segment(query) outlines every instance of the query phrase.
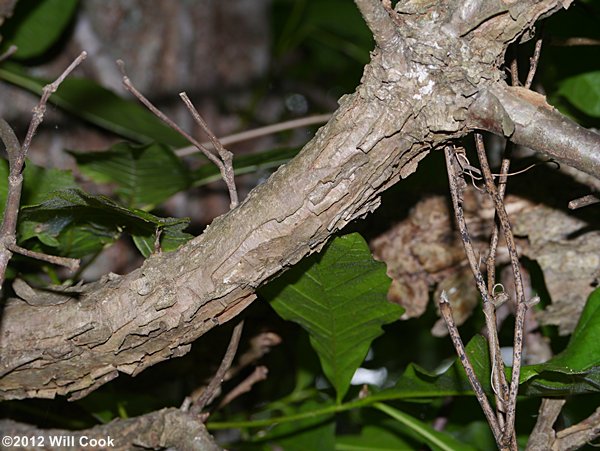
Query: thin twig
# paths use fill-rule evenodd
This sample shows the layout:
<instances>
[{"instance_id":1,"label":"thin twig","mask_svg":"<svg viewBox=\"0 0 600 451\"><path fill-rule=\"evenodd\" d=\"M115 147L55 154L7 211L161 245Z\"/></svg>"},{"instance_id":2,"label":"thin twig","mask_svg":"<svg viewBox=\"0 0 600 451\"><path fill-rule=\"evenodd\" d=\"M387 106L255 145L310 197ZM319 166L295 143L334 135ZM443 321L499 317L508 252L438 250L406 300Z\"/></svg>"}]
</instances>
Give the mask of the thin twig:
<instances>
[{"instance_id":1,"label":"thin twig","mask_svg":"<svg viewBox=\"0 0 600 451\"><path fill-rule=\"evenodd\" d=\"M513 56L510 62L510 64L511 82L513 86L520 86L520 84L518 72L518 58L516 49L513 49Z\"/></svg>"},{"instance_id":2,"label":"thin twig","mask_svg":"<svg viewBox=\"0 0 600 451\"><path fill-rule=\"evenodd\" d=\"M476 282L477 287L482 298L482 305L488 334L489 350L494 374L504 374L504 364L502 360L497 332L496 323L495 307L490 293L494 294L493 289L488 291L479 266L479 259L476 257L468 230L462 207L463 199L464 180L460 179L455 165L459 165L452 150L449 146L444 149L451 196L457 224L468 261ZM493 386L497 396L498 416L498 422L503 425L503 419L500 413L505 411L505 402L508 398L508 387L505 377L498 376L493 378Z\"/></svg>"},{"instance_id":3,"label":"thin twig","mask_svg":"<svg viewBox=\"0 0 600 451\"><path fill-rule=\"evenodd\" d=\"M535 43L534 52L530 60L530 66L526 81L524 87L530 89L532 85L533 79L537 70L538 63L540 58L543 39L541 36Z\"/></svg>"},{"instance_id":4,"label":"thin twig","mask_svg":"<svg viewBox=\"0 0 600 451\"><path fill-rule=\"evenodd\" d=\"M65 267L72 271L76 271L79 267L80 263L79 259L55 256L37 252L26 249L15 244L11 244L7 246L9 250L15 253L32 258L50 263L56 265Z\"/></svg>"},{"instance_id":5,"label":"thin twig","mask_svg":"<svg viewBox=\"0 0 600 451\"><path fill-rule=\"evenodd\" d=\"M263 365L256 367L252 373L238 385L223 397L217 408L219 409L223 407L241 395L250 391L255 384L262 381L267 379L268 373L268 368Z\"/></svg>"},{"instance_id":6,"label":"thin twig","mask_svg":"<svg viewBox=\"0 0 600 451\"><path fill-rule=\"evenodd\" d=\"M486 417L497 443L501 444L502 434L498 421L483 389L479 381L471 363L467 355L462 341L452 315L452 309L447 297L445 291L442 291L439 301L439 307L440 313L447 325L448 331L460 361L465 371L469 381Z\"/></svg>"},{"instance_id":7,"label":"thin twig","mask_svg":"<svg viewBox=\"0 0 600 451\"><path fill-rule=\"evenodd\" d=\"M123 77L122 81L125 88L129 91L150 111L169 126L183 136L190 142L212 162L219 167L220 171L223 167L223 164L217 155L204 146L185 131L163 113L145 97L142 93L137 90L125 72L124 62L118 59L117 63L122 73Z\"/></svg>"},{"instance_id":8,"label":"thin twig","mask_svg":"<svg viewBox=\"0 0 600 451\"><path fill-rule=\"evenodd\" d=\"M235 178L233 166L233 154L227 150L208 126L195 107L185 92L181 92L180 96L196 122L208 137L223 163L224 171L222 171L222 176L229 190L230 202L230 210L238 206L238 196L235 184Z\"/></svg>"},{"instance_id":9,"label":"thin twig","mask_svg":"<svg viewBox=\"0 0 600 451\"><path fill-rule=\"evenodd\" d=\"M123 76L122 81L125 88L129 91L156 116L184 137L190 142L212 162L217 166L228 188L230 196L230 207L234 208L238 203L233 176L233 169L231 161L231 157L227 158L226 154L219 154L218 149L214 152L204 146L163 113L153 104L139 91L135 87L127 75L125 69L125 63L121 60L116 60Z\"/></svg>"},{"instance_id":10,"label":"thin twig","mask_svg":"<svg viewBox=\"0 0 600 451\"><path fill-rule=\"evenodd\" d=\"M3 53L0 56L0 62L2 62L9 58L12 55L18 50L18 47L17 46L13 44L14 45L10 45L8 49Z\"/></svg>"},{"instance_id":11,"label":"thin twig","mask_svg":"<svg viewBox=\"0 0 600 451\"><path fill-rule=\"evenodd\" d=\"M250 140L284 131L327 122L331 118L331 114L321 114L282 122L229 135L219 138L222 145L227 145ZM199 152L196 146L188 146L175 151L176 155L183 157ZM200 143L205 147L211 145L210 141Z\"/></svg>"},{"instance_id":12,"label":"thin twig","mask_svg":"<svg viewBox=\"0 0 600 451\"><path fill-rule=\"evenodd\" d=\"M52 93L56 91L64 80L87 56L87 52L82 52L63 72L54 82L47 85L43 88L42 95L39 102L33 109L33 113L25 139L21 146L11 127L4 120L0 121L0 136L6 147L9 163L8 189L5 209L0 230L0 291L4 281L7 267L14 251L37 259L73 268L78 267L79 261L32 252L17 246L16 233L18 214L20 206L23 181L23 170L27 154L36 131L43 120L48 100Z\"/></svg>"},{"instance_id":13,"label":"thin twig","mask_svg":"<svg viewBox=\"0 0 600 451\"><path fill-rule=\"evenodd\" d=\"M226 373L230 368L238 348L243 328L244 322L242 319L235 327L225 354L217 371L199 398L190 409L190 413L193 415L197 415L214 399Z\"/></svg>"},{"instance_id":14,"label":"thin twig","mask_svg":"<svg viewBox=\"0 0 600 451\"><path fill-rule=\"evenodd\" d=\"M575 450L580 448L587 443L589 443L600 436L600 408L597 408L595 412L581 422L560 431L556 435L556 441L553 447L553 449L564 451L571 450Z\"/></svg>"},{"instance_id":15,"label":"thin twig","mask_svg":"<svg viewBox=\"0 0 600 451\"><path fill-rule=\"evenodd\" d=\"M527 445L526 451L546 451L552 449L553 442L555 441L555 433L553 426L557 419L566 401L563 399L544 398L542 401L538 411L538 415L535 426L530 434Z\"/></svg>"},{"instance_id":16,"label":"thin twig","mask_svg":"<svg viewBox=\"0 0 600 451\"><path fill-rule=\"evenodd\" d=\"M578 209L587 206L595 204L600 202L600 197L597 195L591 194L572 200L568 204L568 208L572 210Z\"/></svg>"},{"instance_id":17,"label":"thin twig","mask_svg":"<svg viewBox=\"0 0 600 451\"><path fill-rule=\"evenodd\" d=\"M504 203L495 186L485 151L481 134L475 133L475 139L477 152L480 162L486 188L494 203L497 215L501 225L509 254L514 277L516 297L517 301L515 319L515 327L513 343L513 359L512 374L506 416L506 425L504 431L504 444L514 441L514 428L516 409L516 400L518 391L520 371L522 360L522 352L525 315L528 307L525 298L519 259L511 227Z\"/></svg>"}]
</instances>

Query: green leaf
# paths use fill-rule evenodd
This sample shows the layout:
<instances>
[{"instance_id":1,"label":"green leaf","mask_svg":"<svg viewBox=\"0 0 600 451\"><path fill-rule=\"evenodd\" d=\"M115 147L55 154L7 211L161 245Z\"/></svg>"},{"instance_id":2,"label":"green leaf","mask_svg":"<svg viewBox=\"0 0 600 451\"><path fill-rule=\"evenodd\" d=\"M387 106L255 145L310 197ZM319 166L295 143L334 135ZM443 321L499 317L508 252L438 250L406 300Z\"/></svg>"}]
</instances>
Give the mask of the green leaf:
<instances>
[{"instance_id":1,"label":"green leaf","mask_svg":"<svg viewBox=\"0 0 600 451\"><path fill-rule=\"evenodd\" d=\"M91 80L69 77L61 85L57 91L48 100L71 113L109 131L137 142L146 143L155 141L177 147L182 147L189 144L186 139L170 128L137 102L123 99L111 91L102 87ZM27 75L21 67L13 63L5 62L0 69L0 77L6 81L40 95L44 86L50 81Z\"/></svg>"},{"instance_id":2,"label":"green leaf","mask_svg":"<svg viewBox=\"0 0 600 451\"><path fill-rule=\"evenodd\" d=\"M339 404L348 390L352 376L364 359L372 341L384 332L380 326L397 320L404 309L387 301L387 291L390 283L384 264L373 260L367 244L359 234L352 234L334 239L322 253L305 259L283 276L263 288L261 292L271 303L273 307L282 318L298 323L309 333L311 344L319 356L324 373L335 388Z\"/></svg>"},{"instance_id":3,"label":"green leaf","mask_svg":"<svg viewBox=\"0 0 600 451\"><path fill-rule=\"evenodd\" d=\"M335 449L338 451L387 451L408 450L413 448L409 442L403 439L393 432L387 427L369 425L362 428L360 434L354 435L343 435L336 437L336 444Z\"/></svg>"},{"instance_id":4,"label":"green leaf","mask_svg":"<svg viewBox=\"0 0 600 451\"><path fill-rule=\"evenodd\" d=\"M461 363L458 358L446 370L440 373L434 373L426 371L415 364L410 364L393 388L383 390L374 396L378 399L431 399L431 398L473 394L472 390ZM477 335L466 345L466 353L484 390L489 394L491 393L489 356L487 342L484 337Z\"/></svg>"},{"instance_id":5,"label":"green leaf","mask_svg":"<svg viewBox=\"0 0 600 451\"><path fill-rule=\"evenodd\" d=\"M12 58L25 59L40 56L50 48L61 36L71 21L77 8L78 0L20 0L16 5L13 15L0 30L4 40L2 44L2 51L6 50L9 45L15 45L19 48Z\"/></svg>"},{"instance_id":6,"label":"green leaf","mask_svg":"<svg viewBox=\"0 0 600 451\"><path fill-rule=\"evenodd\" d=\"M183 233L183 228L187 225L188 219L160 218L144 211L126 208L103 196L94 196L77 189L70 189L53 193L51 198L37 205L23 208L20 216L19 238L23 241L35 238L47 246L53 247L62 255L81 257L98 251L104 246L116 240L123 231L129 233L136 242L154 243L157 231L162 230L162 249L166 251L172 250L173 243L180 243L191 238L191 235ZM139 249L145 257L153 251L153 244Z\"/></svg>"},{"instance_id":7,"label":"green leaf","mask_svg":"<svg viewBox=\"0 0 600 451\"><path fill-rule=\"evenodd\" d=\"M187 169L180 160L168 146L156 143L141 145L135 145L127 143L119 143L112 146L109 151L97 152L82 152L72 151L68 152L76 159L79 168L83 174L98 183L112 183L117 185L116 193L122 203L128 206L137 208L150 209L164 201L174 194L187 188L190 183L190 177Z\"/></svg>"},{"instance_id":8,"label":"green leaf","mask_svg":"<svg viewBox=\"0 0 600 451\"><path fill-rule=\"evenodd\" d=\"M275 426L268 435L282 438L272 440L282 449L286 451L292 451L321 450L326 451L334 449L335 435L335 422L330 414L329 416L320 416L313 418L308 418ZM319 403L315 401L308 401L301 404L300 408L288 409L287 414L307 412L323 407L323 403Z\"/></svg>"},{"instance_id":9,"label":"green leaf","mask_svg":"<svg viewBox=\"0 0 600 451\"><path fill-rule=\"evenodd\" d=\"M594 117L600 117L600 71L594 71L585 73L572 77L566 79L560 83L558 93L566 98L569 102L582 111L587 114Z\"/></svg>"},{"instance_id":10,"label":"green leaf","mask_svg":"<svg viewBox=\"0 0 600 451\"><path fill-rule=\"evenodd\" d=\"M406 430L412 437L421 441L429 446L433 451L474 451L474 448L457 440L449 434L437 431L427 424L397 409L382 403L375 403L373 406L396 420L401 424L405 426Z\"/></svg>"},{"instance_id":11,"label":"green leaf","mask_svg":"<svg viewBox=\"0 0 600 451\"><path fill-rule=\"evenodd\" d=\"M28 161L25 166L23 174L24 178L23 187L21 198L21 206L28 206L40 203L50 198L53 192L60 190L74 188L77 186L71 171L54 169L47 169L39 167ZM0 214L3 215L5 206L7 193L9 168L7 160L0 160L0 192Z\"/></svg>"},{"instance_id":12,"label":"green leaf","mask_svg":"<svg viewBox=\"0 0 600 451\"><path fill-rule=\"evenodd\" d=\"M526 383L524 391L529 394L550 394L559 395L600 391L600 349L597 344L600 340L600 288L592 292L583 310L578 323L567 346L563 351L547 362L536 365L523 366L521 373L521 384Z\"/></svg>"}]
</instances>

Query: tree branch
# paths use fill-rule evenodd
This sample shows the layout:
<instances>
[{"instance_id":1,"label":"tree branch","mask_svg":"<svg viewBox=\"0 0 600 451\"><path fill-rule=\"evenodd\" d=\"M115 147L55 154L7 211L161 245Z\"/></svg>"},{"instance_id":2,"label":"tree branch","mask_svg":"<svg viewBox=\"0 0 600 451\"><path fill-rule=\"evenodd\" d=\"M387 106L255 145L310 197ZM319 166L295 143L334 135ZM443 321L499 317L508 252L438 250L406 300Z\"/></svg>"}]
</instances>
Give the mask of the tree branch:
<instances>
[{"instance_id":1,"label":"tree branch","mask_svg":"<svg viewBox=\"0 0 600 451\"><path fill-rule=\"evenodd\" d=\"M515 143L549 155L561 163L571 166L596 177L600 178L600 135L584 128L569 119L547 104L545 97L539 94L521 87L510 87L500 82L481 92L478 99L469 109L470 125L508 138Z\"/></svg>"},{"instance_id":2,"label":"tree branch","mask_svg":"<svg viewBox=\"0 0 600 451\"><path fill-rule=\"evenodd\" d=\"M532 7L515 20L507 14L495 18L494 25L503 33L486 36L483 27L467 38L440 33L437 24L450 22L451 12L446 3L414 5L416 12L402 16L402 24L394 23L405 44L376 48L355 93L344 97L332 118L290 163L280 168L268 181L254 189L236 209L216 219L204 233L175 252L151 256L142 267L123 277L112 274L82 288L82 292L67 302L49 307L30 305L18 299L10 299L4 307L0 329L0 395L1 399L70 395L72 399L81 398L121 373L135 375L158 362L188 353L192 342L209 330L235 317L255 299L254 289L309 254L320 250L330 236L353 220L373 211L379 204L379 194L415 170L419 161L430 151L471 132L464 119L477 93L503 77L495 62L503 57L509 37L517 38L525 25L562 4L559 0L532 0L519 3ZM372 29L391 18L375 12L382 9L376 0L356 0Z\"/></svg>"},{"instance_id":3,"label":"tree branch","mask_svg":"<svg viewBox=\"0 0 600 451\"><path fill-rule=\"evenodd\" d=\"M30 449L83 449L94 440L105 440L109 438L113 441L101 449L120 450L127 451L133 449L171 449L196 451L217 451L222 450L214 441L202 423L187 413L176 408L164 409L141 416L128 419L118 419L104 425L96 426L90 429L77 431L53 429L43 429L9 420L0 420L0 428L5 436L29 437L35 445ZM51 446L50 437L73 440L71 445L65 441L58 447Z\"/></svg>"}]
</instances>

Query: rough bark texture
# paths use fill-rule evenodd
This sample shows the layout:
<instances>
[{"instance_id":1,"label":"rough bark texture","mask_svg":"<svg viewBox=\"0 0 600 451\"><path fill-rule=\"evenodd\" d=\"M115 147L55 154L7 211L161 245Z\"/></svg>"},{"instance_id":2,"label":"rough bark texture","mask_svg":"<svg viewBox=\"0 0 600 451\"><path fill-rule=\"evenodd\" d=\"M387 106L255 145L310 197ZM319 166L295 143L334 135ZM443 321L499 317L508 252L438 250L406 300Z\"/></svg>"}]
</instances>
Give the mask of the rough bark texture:
<instances>
[{"instance_id":1,"label":"rough bark texture","mask_svg":"<svg viewBox=\"0 0 600 451\"><path fill-rule=\"evenodd\" d=\"M96 440L111 440L107 446L89 448L96 449L127 450L168 449L198 451L216 451L221 449L214 442L201 421L177 409L163 409L143 416L125 420L118 420L83 431L76 431L52 429L44 430L10 420L0 420L0 428L4 436L17 437L21 438L26 437L30 439L22 443L30 443L36 446L18 446L19 450L51 450L56 451L80 449L85 449L87 444L92 443ZM51 438L55 440L59 438L63 438L62 446L55 446L50 442Z\"/></svg>"},{"instance_id":2,"label":"rough bark texture","mask_svg":"<svg viewBox=\"0 0 600 451\"><path fill-rule=\"evenodd\" d=\"M506 46L539 18L569 3L557 0L531 0L508 4L502 1L403 1L393 21L378 0L355 0L378 42L356 93L342 98L337 112L295 159L278 170L268 181L254 190L237 209L216 219L204 233L174 253L152 256L141 268L125 276L109 276L56 305L35 306L15 298L4 308L0 333L0 397L5 399L70 395L71 399L80 398L123 372L134 375L158 362L187 353L193 341L210 329L234 317L255 299L255 288L312 252L319 250L333 233L379 206L379 193L416 170L418 162L430 151L472 131L466 120L470 108L479 95L492 90L507 90L499 68Z\"/></svg>"}]
</instances>

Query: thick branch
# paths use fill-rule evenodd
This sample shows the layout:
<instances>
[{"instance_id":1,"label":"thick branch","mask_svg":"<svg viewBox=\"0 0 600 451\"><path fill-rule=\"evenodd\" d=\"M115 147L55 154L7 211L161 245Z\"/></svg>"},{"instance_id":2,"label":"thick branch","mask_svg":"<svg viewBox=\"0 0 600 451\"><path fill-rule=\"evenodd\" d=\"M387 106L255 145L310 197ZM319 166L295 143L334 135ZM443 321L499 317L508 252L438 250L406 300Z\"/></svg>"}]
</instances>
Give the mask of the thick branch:
<instances>
[{"instance_id":1,"label":"thick branch","mask_svg":"<svg viewBox=\"0 0 600 451\"><path fill-rule=\"evenodd\" d=\"M508 138L513 142L550 155L559 162L576 168L600 179L600 134L587 130L569 119L547 104L544 96L523 88L509 87L502 83L498 83L481 92L477 101L471 106L469 113L471 121L470 125Z\"/></svg>"},{"instance_id":2,"label":"thick branch","mask_svg":"<svg viewBox=\"0 0 600 451\"><path fill-rule=\"evenodd\" d=\"M28 437L35 446L20 449L84 449L97 440L111 440L101 449L120 450L143 449L168 449L208 451L217 451L221 449L214 441L206 429L203 423L196 418L177 409L164 409L142 416L124 420L118 419L107 424L94 427L90 429L78 431L51 429L45 430L10 420L0 420L0 429L4 436L19 437ZM54 439L63 438L63 442L57 446L51 446L50 437Z\"/></svg>"},{"instance_id":3,"label":"thick branch","mask_svg":"<svg viewBox=\"0 0 600 451\"><path fill-rule=\"evenodd\" d=\"M376 49L355 93L340 99L340 109L293 161L279 169L265 184L259 186L234 210L216 220L203 234L173 253L151 256L141 268L125 276L110 275L81 289L81 293L55 305L34 306L16 298L4 306L0 328L0 398L51 397L70 394L72 399L82 397L123 372L134 376L153 364L187 353L193 341L213 327L231 319L255 299L254 289L312 252L318 251L330 236L356 218L362 217L378 206L380 193L415 170L419 161L429 151L468 133L464 115L478 92L503 76L493 62L504 54L506 42L494 35L487 37L480 26L475 37L464 38L440 33L439 24L452 20L445 1L436 5L413 3L417 11L394 22L404 44ZM515 21L508 15L494 18L494 25L516 37L524 25L560 4L559 0L531 0L531 12L525 12ZM377 0L356 0L367 16L367 8L380 8ZM372 14L367 22L374 28L391 18Z\"/></svg>"}]
</instances>

